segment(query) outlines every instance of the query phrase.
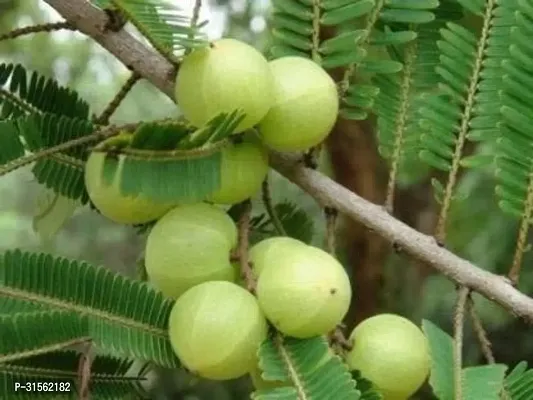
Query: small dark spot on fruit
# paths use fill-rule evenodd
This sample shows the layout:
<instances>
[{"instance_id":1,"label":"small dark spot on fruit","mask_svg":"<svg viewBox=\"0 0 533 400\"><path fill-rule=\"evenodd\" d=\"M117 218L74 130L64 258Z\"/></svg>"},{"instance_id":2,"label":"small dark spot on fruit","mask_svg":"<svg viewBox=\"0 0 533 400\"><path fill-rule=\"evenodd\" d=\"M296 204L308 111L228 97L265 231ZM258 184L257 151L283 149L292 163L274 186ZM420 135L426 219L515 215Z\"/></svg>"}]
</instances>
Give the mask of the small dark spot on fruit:
<instances>
[{"instance_id":1,"label":"small dark spot on fruit","mask_svg":"<svg viewBox=\"0 0 533 400\"><path fill-rule=\"evenodd\" d=\"M334 295L335 293L336 295L337 289L333 288L332 288L330 290L330 294Z\"/></svg>"}]
</instances>

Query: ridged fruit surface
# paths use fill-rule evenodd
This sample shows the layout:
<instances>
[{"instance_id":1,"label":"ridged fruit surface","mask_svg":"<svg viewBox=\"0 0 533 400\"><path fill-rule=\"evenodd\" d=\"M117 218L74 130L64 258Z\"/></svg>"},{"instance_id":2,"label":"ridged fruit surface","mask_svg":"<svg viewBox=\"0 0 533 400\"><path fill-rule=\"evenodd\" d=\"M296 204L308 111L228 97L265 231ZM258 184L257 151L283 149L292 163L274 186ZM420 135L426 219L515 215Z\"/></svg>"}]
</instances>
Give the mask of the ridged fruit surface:
<instances>
[{"instance_id":1,"label":"ridged fruit surface","mask_svg":"<svg viewBox=\"0 0 533 400\"><path fill-rule=\"evenodd\" d=\"M257 124L267 113L273 102L273 84L272 75L266 58L255 48L243 42L233 39L226 38L212 42L210 46L195 50L183 60L177 75L175 89L176 100L184 116L194 125L199 127L203 126L211 119L223 112L232 112L240 108L246 115L244 119L237 128L235 132L241 132Z\"/></svg>"},{"instance_id":2,"label":"ridged fruit surface","mask_svg":"<svg viewBox=\"0 0 533 400\"><path fill-rule=\"evenodd\" d=\"M267 338L267 324L254 296L244 289L232 283L216 281L210 281L191 288L177 300L171 312L169 323L170 342L179 359L192 372L207 379L224 380L237 378L252 371L257 365L257 352L261 343Z\"/></svg>"},{"instance_id":3,"label":"ridged fruit surface","mask_svg":"<svg viewBox=\"0 0 533 400\"><path fill-rule=\"evenodd\" d=\"M270 62L270 65L274 80L274 103L265 117L261 121L259 125L260 134L265 144L278 151L303 151L321 143L329 134L337 118L339 107L338 92L334 81L323 69L312 61L306 58L289 56L280 58Z\"/></svg>"},{"instance_id":4,"label":"ridged fruit surface","mask_svg":"<svg viewBox=\"0 0 533 400\"><path fill-rule=\"evenodd\" d=\"M350 336L354 346L347 356L347 362L352 369L358 369L364 377L373 382L386 399L407 399L420 388L428 376L430 367L430 358L427 340L421 329L409 320L401 316L390 314L379 314L363 321L356 327Z\"/></svg>"},{"instance_id":5,"label":"ridged fruit surface","mask_svg":"<svg viewBox=\"0 0 533 400\"><path fill-rule=\"evenodd\" d=\"M124 196L120 191L120 182L124 163L124 159L120 157L118 167L113 180L110 185L107 185L102 176L104 165L105 153L94 152L90 154L85 167L84 177L87 191L92 202L102 215L115 222L123 224L140 224L152 221L159 218L173 207L173 204L157 203L141 196Z\"/></svg>"},{"instance_id":6,"label":"ridged fruit surface","mask_svg":"<svg viewBox=\"0 0 533 400\"><path fill-rule=\"evenodd\" d=\"M237 228L234 222L221 208L205 203L198 203L189 205L178 206L170 211L154 225L148 236L145 253L145 265L149 281L166 295L170 297L177 298L188 289L198 284L212 280L229 281L233 282L236 278L233 266L230 261L230 252L237 242Z\"/></svg>"}]
</instances>

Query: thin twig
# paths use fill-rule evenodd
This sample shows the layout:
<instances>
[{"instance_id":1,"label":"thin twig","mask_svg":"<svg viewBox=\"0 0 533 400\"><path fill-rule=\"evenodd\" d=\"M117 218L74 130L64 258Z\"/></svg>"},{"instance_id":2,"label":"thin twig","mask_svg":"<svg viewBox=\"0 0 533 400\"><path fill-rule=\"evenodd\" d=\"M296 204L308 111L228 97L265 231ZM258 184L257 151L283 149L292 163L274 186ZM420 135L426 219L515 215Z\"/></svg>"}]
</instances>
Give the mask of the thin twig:
<instances>
[{"instance_id":1,"label":"thin twig","mask_svg":"<svg viewBox=\"0 0 533 400\"><path fill-rule=\"evenodd\" d=\"M340 355L342 357L353 348L353 344L345 337L344 332L345 325L339 324L333 331L328 334L328 340L330 347L334 350L336 354Z\"/></svg>"},{"instance_id":2,"label":"thin twig","mask_svg":"<svg viewBox=\"0 0 533 400\"><path fill-rule=\"evenodd\" d=\"M529 178L529 182L525 204L526 204L520 223L516 245L515 252L510 270L508 275L512 282L516 285L518 284L524 253L527 251L528 245L527 241L530 228L531 219L533 212L533 174L530 174Z\"/></svg>"},{"instance_id":3,"label":"thin twig","mask_svg":"<svg viewBox=\"0 0 533 400\"><path fill-rule=\"evenodd\" d=\"M475 309L475 304L470 294L468 297L467 305L471 322L472 320L473 329L475 333L483 354L485 358L489 364L494 364L495 360L494 356L492 352L492 346L487 334L483 326L480 318Z\"/></svg>"},{"instance_id":4,"label":"thin twig","mask_svg":"<svg viewBox=\"0 0 533 400\"><path fill-rule=\"evenodd\" d=\"M454 320L454 344L453 348L454 370L454 400L462 400L462 351L464 332L465 309L470 290L466 287L463 286L458 289L458 294L455 311Z\"/></svg>"},{"instance_id":5,"label":"thin twig","mask_svg":"<svg viewBox=\"0 0 533 400\"><path fill-rule=\"evenodd\" d=\"M195 4L194 5L192 14L191 23L190 24L191 28L196 28L200 16L200 12L202 5L202 0L195 0ZM195 34L194 30L187 35L190 40L194 39ZM185 55L189 54L192 50L192 48L187 48L185 51Z\"/></svg>"},{"instance_id":6,"label":"thin twig","mask_svg":"<svg viewBox=\"0 0 533 400\"><path fill-rule=\"evenodd\" d=\"M8 363L12 363L16 361L38 356L59 351L70 350L74 348L79 345L82 345L91 340L89 337L82 337L68 340L64 342L56 343L41 347L40 348L17 352L13 354L5 355L0 355L0 365L7 365Z\"/></svg>"},{"instance_id":7,"label":"thin twig","mask_svg":"<svg viewBox=\"0 0 533 400\"><path fill-rule=\"evenodd\" d=\"M8 40L17 38L25 35L43 32L49 32L66 29L74 31L78 29L74 27L68 22L62 21L63 22L41 24L24 27L13 30L5 34L0 35L0 41Z\"/></svg>"},{"instance_id":8,"label":"thin twig","mask_svg":"<svg viewBox=\"0 0 533 400\"><path fill-rule=\"evenodd\" d=\"M108 124L110 118L133 87L141 78L139 74L134 71L115 96L112 100L107 106L99 117L95 119L95 123L100 125L104 125Z\"/></svg>"},{"instance_id":9,"label":"thin twig","mask_svg":"<svg viewBox=\"0 0 533 400\"><path fill-rule=\"evenodd\" d=\"M326 222L326 246L327 250L332 256L336 256L336 226L338 214L337 210L331 207L325 207L324 211Z\"/></svg>"},{"instance_id":10,"label":"thin twig","mask_svg":"<svg viewBox=\"0 0 533 400\"><path fill-rule=\"evenodd\" d=\"M91 368L95 355L95 350L92 341L85 344L80 356L78 367L78 384L79 386L78 391L79 395L78 396L79 400L90 400L90 388Z\"/></svg>"},{"instance_id":11,"label":"thin twig","mask_svg":"<svg viewBox=\"0 0 533 400\"><path fill-rule=\"evenodd\" d=\"M128 124L120 126L111 126L105 127L91 134L36 152L35 153L18 158L5 164L0 167L0 177L43 158L47 158L75 147L81 146L89 143L113 136L123 130L127 130L137 125L138 124Z\"/></svg>"},{"instance_id":12,"label":"thin twig","mask_svg":"<svg viewBox=\"0 0 533 400\"><path fill-rule=\"evenodd\" d=\"M238 255L240 266L241 275L245 282L248 290L253 293L255 293L255 289L256 283L255 279L248 256L249 240L250 223L252 208L251 200L249 199L242 202L243 210L238 223Z\"/></svg>"},{"instance_id":13,"label":"thin twig","mask_svg":"<svg viewBox=\"0 0 533 400\"><path fill-rule=\"evenodd\" d=\"M278 216L273 203L270 191L270 186L268 181L268 177L266 177L262 184L262 197L263 203L272 223L277 233L282 236L287 236L286 232Z\"/></svg>"}]
</instances>

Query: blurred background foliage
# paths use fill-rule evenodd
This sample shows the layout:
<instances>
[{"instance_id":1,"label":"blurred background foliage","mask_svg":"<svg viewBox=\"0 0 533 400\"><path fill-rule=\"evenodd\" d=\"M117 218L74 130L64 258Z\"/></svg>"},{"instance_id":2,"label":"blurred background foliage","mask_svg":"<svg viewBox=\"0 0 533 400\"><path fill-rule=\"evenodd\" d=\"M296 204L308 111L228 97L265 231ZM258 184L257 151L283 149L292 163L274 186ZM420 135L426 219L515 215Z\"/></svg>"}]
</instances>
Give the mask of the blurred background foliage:
<instances>
[{"instance_id":1,"label":"blurred background foliage","mask_svg":"<svg viewBox=\"0 0 533 400\"><path fill-rule=\"evenodd\" d=\"M137 260L142 251L145 238L138 236L132 228L117 225L86 208L76 210L71 218L53 236L53 224L48 223L45 230L39 224L39 217L49 203L50 195L35 183L27 168L3 177L0 181L0 250L19 248L45 251L103 265L131 276L135 274ZM370 268L379 282L378 289L364 292L362 297L357 290L366 284L354 278L354 309L347 321L348 329L352 328L365 314L357 314L358 304L364 303L366 314L382 311L396 312L418 321L423 317L432 320L450 333L455 292L452 283L402 256L391 253L387 245L379 247L382 262L359 263L353 259L368 257L374 239L370 237L361 248L354 245L366 231L347 228L342 223L339 234L340 256L352 276L370 276L370 272L358 270L363 267ZM61 83L75 88L92 106L96 115L102 110L129 76L128 71L108 53L82 35L69 32L58 32L51 34L37 34L0 42L0 62L20 62L29 69L54 77ZM514 251L516 223L502 215L495 203L492 178L481 170L464 172L453 209L448 233L451 250L484 268L502 274L506 273ZM264 51L268 45L268 16L270 5L268 0L212 0L203 6L202 18L211 20L209 34L212 38L231 36L251 43ZM524 359L533 365L533 341L530 328L488 301L476 298L477 308L493 343L496 360L512 364ZM160 371L153 390L153 399L246 399L251 388L249 379L220 383L200 380L178 371ZM413 166L400 193L410 201L398 202L397 215L406 222L430 234L436 208L426 176L415 173L420 166ZM118 123L156 119L179 113L174 104L149 84L141 81L121 105L111 121ZM0 34L15 28L58 19L54 12L39 0L0 0ZM303 192L273 173L272 192L275 202L290 199L306 210L315 220L314 245L323 246L324 222L321 209ZM531 252L527 252L520 287L526 294L533 295L533 265ZM468 365L483 361L471 330L467 330L465 351ZM321 169L330 176L343 165L335 165L336 159L332 158L332 169L326 154L321 161ZM365 171L365 184L381 185L378 170ZM350 168L356 167L361 148L348 149L353 159ZM58 222L71 215L67 204L57 217ZM418 398L431 399L426 389ZM256 201L257 210L261 211L261 201ZM362 134L374 134L366 130Z\"/></svg>"}]
</instances>

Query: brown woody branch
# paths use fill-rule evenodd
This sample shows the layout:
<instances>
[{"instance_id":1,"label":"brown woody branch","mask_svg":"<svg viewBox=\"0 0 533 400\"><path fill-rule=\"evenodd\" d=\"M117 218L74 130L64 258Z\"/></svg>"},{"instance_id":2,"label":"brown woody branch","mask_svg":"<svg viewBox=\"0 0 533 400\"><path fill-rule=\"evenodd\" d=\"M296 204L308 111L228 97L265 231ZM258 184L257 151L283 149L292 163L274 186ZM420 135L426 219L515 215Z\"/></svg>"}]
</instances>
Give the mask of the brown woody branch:
<instances>
[{"instance_id":1,"label":"brown woody branch","mask_svg":"<svg viewBox=\"0 0 533 400\"><path fill-rule=\"evenodd\" d=\"M380 206L373 204L344 188L319 172L306 168L296 157L272 152L271 157L271 165L288 179L302 188L322 204L335 208L340 212L364 225L392 243L401 247L406 254L436 269L460 285L465 286L500 304L514 314L533 322L533 299L518 291L505 279L480 268L437 245L434 239L413 229L391 216ZM105 13L84 0L44 0L82 32L90 36L131 69L153 84L173 99L175 68L165 58L143 44L126 31L113 32L104 30L108 18Z\"/></svg>"}]
</instances>

